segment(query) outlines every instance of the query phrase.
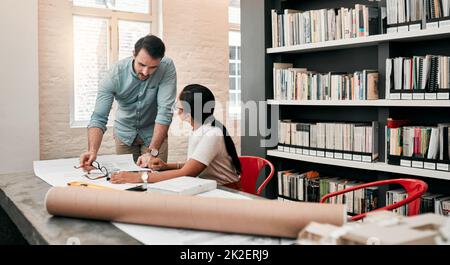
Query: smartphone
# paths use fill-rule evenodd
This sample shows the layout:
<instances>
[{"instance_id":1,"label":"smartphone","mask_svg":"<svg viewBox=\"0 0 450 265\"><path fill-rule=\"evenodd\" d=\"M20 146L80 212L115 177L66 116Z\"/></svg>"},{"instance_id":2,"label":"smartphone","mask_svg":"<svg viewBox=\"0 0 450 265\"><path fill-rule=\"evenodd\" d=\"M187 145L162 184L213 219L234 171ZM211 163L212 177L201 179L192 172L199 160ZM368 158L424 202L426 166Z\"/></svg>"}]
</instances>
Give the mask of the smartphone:
<instances>
[{"instance_id":1,"label":"smartphone","mask_svg":"<svg viewBox=\"0 0 450 265\"><path fill-rule=\"evenodd\" d=\"M143 186L144 185L140 185L135 187L133 187L125 190L132 191L137 191L142 192L147 190L148 189L144 189Z\"/></svg>"}]
</instances>

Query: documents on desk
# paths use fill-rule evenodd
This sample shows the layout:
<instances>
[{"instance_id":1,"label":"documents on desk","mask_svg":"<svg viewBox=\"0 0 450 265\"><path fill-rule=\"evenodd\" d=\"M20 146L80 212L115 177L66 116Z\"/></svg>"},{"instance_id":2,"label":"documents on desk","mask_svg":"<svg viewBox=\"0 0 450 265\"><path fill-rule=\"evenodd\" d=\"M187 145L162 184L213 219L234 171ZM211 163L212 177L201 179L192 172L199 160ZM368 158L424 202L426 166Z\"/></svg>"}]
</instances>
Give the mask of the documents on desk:
<instances>
[{"instance_id":1,"label":"documents on desk","mask_svg":"<svg viewBox=\"0 0 450 265\"><path fill-rule=\"evenodd\" d=\"M214 244L218 245L225 244L243 244L247 245L252 244L290 244L296 241L289 239L225 233L218 232L202 231L187 229L169 228L156 226L129 224L112 222L112 224L140 242L144 244ZM74 169L73 165L79 165L79 158L65 159L38 161L34 161L34 171L36 176L40 178L51 186L66 187L68 182L81 181L123 190L136 186L136 184L112 184L105 180L107 179L91 180L81 176L85 173L80 169ZM131 155L106 155L98 157L97 161L102 165L118 168L125 171L136 171L141 169L134 164ZM250 200L250 198L237 193L230 192L218 189L209 191L200 194L197 196L239 199Z\"/></svg>"},{"instance_id":2,"label":"documents on desk","mask_svg":"<svg viewBox=\"0 0 450 265\"><path fill-rule=\"evenodd\" d=\"M69 159L46 160L40 161L34 161L33 165L35 174L37 176L52 186L65 187L68 183L76 181L81 181L92 184L104 186L111 188L123 190L137 186L137 184L112 184L104 178L96 180L91 180L82 176L86 173L81 169L77 169L73 167L79 165L79 158L71 158ZM99 156L97 159L101 166L105 166L108 170L115 169L123 171L148 171L149 169L138 167L134 162L131 154L124 155L109 155Z\"/></svg>"}]
</instances>

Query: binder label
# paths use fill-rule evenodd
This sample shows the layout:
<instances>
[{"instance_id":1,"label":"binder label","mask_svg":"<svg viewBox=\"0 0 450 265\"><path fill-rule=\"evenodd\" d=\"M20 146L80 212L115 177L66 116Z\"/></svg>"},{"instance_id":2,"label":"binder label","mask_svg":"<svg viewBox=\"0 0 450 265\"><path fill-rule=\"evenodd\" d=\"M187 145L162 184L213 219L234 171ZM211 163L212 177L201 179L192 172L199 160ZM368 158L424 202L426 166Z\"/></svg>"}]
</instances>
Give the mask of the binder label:
<instances>
[{"instance_id":1,"label":"binder label","mask_svg":"<svg viewBox=\"0 0 450 265\"><path fill-rule=\"evenodd\" d=\"M290 153L294 153L295 154L296 153L296 149L292 147L290 149Z\"/></svg>"},{"instance_id":2,"label":"binder label","mask_svg":"<svg viewBox=\"0 0 450 265\"><path fill-rule=\"evenodd\" d=\"M448 100L449 98L449 93L437 93L437 99L442 100Z\"/></svg>"},{"instance_id":3,"label":"binder label","mask_svg":"<svg viewBox=\"0 0 450 265\"><path fill-rule=\"evenodd\" d=\"M284 151L283 146L278 145L277 150L280 151Z\"/></svg>"},{"instance_id":4,"label":"binder label","mask_svg":"<svg viewBox=\"0 0 450 265\"><path fill-rule=\"evenodd\" d=\"M284 147L283 151L285 152L289 152L289 147Z\"/></svg>"},{"instance_id":5,"label":"binder label","mask_svg":"<svg viewBox=\"0 0 450 265\"><path fill-rule=\"evenodd\" d=\"M437 97L436 93L425 93L425 99L428 100L436 100L437 98Z\"/></svg>"},{"instance_id":6,"label":"binder label","mask_svg":"<svg viewBox=\"0 0 450 265\"><path fill-rule=\"evenodd\" d=\"M438 28L439 27L438 22L428 22L430 23L426 23L426 29Z\"/></svg>"},{"instance_id":7,"label":"binder label","mask_svg":"<svg viewBox=\"0 0 450 265\"><path fill-rule=\"evenodd\" d=\"M412 161L412 167L417 168L423 168L424 166L424 165L423 161Z\"/></svg>"},{"instance_id":8,"label":"binder label","mask_svg":"<svg viewBox=\"0 0 450 265\"><path fill-rule=\"evenodd\" d=\"M387 33L396 33L397 31L397 27L388 27L387 29Z\"/></svg>"},{"instance_id":9,"label":"binder label","mask_svg":"<svg viewBox=\"0 0 450 265\"><path fill-rule=\"evenodd\" d=\"M445 171L449 171L449 165L447 164L439 163L438 162L436 166L437 170Z\"/></svg>"},{"instance_id":10,"label":"binder label","mask_svg":"<svg viewBox=\"0 0 450 265\"><path fill-rule=\"evenodd\" d=\"M360 155L353 154L353 160L357 161L361 161L362 160L362 156Z\"/></svg>"},{"instance_id":11,"label":"binder label","mask_svg":"<svg viewBox=\"0 0 450 265\"><path fill-rule=\"evenodd\" d=\"M302 149L300 148L296 148L296 154L302 154Z\"/></svg>"},{"instance_id":12,"label":"binder label","mask_svg":"<svg viewBox=\"0 0 450 265\"><path fill-rule=\"evenodd\" d=\"M401 93L401 99L404 100L412 100L412 93Z\"/></svg>"},{"instance_id":13,"label":"binder label","mask_svg":"<svg viewBox=\"0 0 450 265\"><path fill-rule=\"evenodd\" d=\"M426 162L424 162L424 168L426 169L435 170L436 168L436 163Z\"/></svg>"},{"instance_id":14,"label":"binder label","mask_svg":"<svg viewBox=\"0 0 450 265\"><path fill-rule=\"evenodd\" d=\"M326 155L326 157L329 158L334 158L333 153L334 152L328 152L327 150Z\"/></svg>"},{"instance_id":15,"label":"binder label","mask_svg":"<svg viewBox=\"0 0 450 265\"><path fill-rule=\"evenodd\" d=\"M400 161L400 165L406 167L411 167L411 161L409 160L401 159Z\"/></svg>"},{"instance_id":16,"label":"binder label","mask_svg":"<svg viewBox=\"0 0 450 265\"><path fill-rule=\"evenodd\" d=\"M424 100L425 98L425 94L423 93L413 93L413 100Z\"/></svg>"},{"instance_id":17,"label":"binder label","mask_svg":"<svg viewBox=\"0 0 450 265\"><path fill-rule=\"evenodd\" d=\"M372 162L371 156L362 156L362 161L365 162L370 162L368 163Z\"/></svg>"},{"instance_id":18,"label":"binder label","mask_svg":"<svg viewBox=\"0 0 450 265\"><path fill-rule=\"evenodd\" d=\"M443 27L450 26L450 20L442 20L444 21L439 21L439 27Z\"/></svg>"},{"instance_id":19,"label":"binder label","mask_svg":"<svg viewBox=\"0 0 450 265\"><path fill-rule=\"evenodd\" d=\"M310 155L313 156L317 156L317 151L315 150L310 150Z\"/></svg>"},{"instance_id":20,"label":"binder label","mask_svg":"<svg viewBox=\"0 0 450 265\"><path fill-rule=\"evenodd\" d=\"M343 153L345 154L343 156L345 160L352 160L352 154Z\"/></svg>"},{"instance_id":21,"label":"binder label","mask_svg":"<svg viewBox=\"0 0 450 265\"><path fill-rule=\"evenodd\" d=\"M410 26L409 24L409 29L410 31L419 30L421 29L421 24L411 24Z\"/></svg>"},{"instance_id":22,"label":"binder label","mask_svg":"<svg viewBox=\"0 0 450 265\"><path fill-rule=\"evenodd\" d=\"M303 149L303 155L309 155L309 149Z\"/></svg>"},{"instance_id":23,"label":"binder label","mask_svg":"<svg viewBox=\"0 0 450 265\"><path fill-rule=\"evenodd\" d=\"M394 100L400 100L401 98L401 93L392 93L389 95L389 99Z\"/></svg>"},{"instance_id":24,"label":"binder label","mask_svg":"<svg viewBox=\"0 0 450 265\"><path fill-rule=\"evenodd\" d=\"M334 158L341 159L343 158L343 154L339 152L335 152L334 154Z\"/></svg>"},{"instance_id":25,"label":"binder label","mask_svg":"<svg viewBox=\"0 0 450 265\"><path fill-rule=\"evenodd\" d=\"M323 151L317 151L317 156L324 157L325 156L325 152Z\"/></svg>"}]
</instances>

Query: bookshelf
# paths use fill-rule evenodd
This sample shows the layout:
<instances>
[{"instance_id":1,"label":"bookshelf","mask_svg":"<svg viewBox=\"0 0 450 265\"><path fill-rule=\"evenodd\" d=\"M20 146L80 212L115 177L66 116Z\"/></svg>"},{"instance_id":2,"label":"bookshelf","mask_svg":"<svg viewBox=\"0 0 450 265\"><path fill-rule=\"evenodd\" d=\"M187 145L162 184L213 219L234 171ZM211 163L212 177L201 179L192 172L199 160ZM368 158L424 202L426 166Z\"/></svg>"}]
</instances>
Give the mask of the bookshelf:
<instances>
[{"instance_id":1,"label":"bookshelf","mask_svg":"<svg viewBox=\"0 0 450 265\"><path fill-rule=\"evenodd\" d=\"M259 113L266 116L262 127L269 128L276 125L280 119L319 121L362 122L378 121L379 127L378 135L379 149L379 158L377 162L370 163L304 155L278 151L276 147L265 147L260 144L271 137L258 132L257 136L248 134L251 125L243 124L241 131L241 154L265 157L274 163L276 170L283 170L293 168L330 172L343 172L341 176L345 174L366 177L368 181L393 178L410 177L421 179L428 183L430 192L449 194L450 182L450 172L392 165L386 163L386 149L385 128L387 118L406 119L419 123L432 124L446 122L450 122L450 100L385 100L385 63L387 58L432 54L450 56L450 27L435 28L376 35L273 48L272 45L271 10L276 9L280 12L285 9L311 10L325 8L352 7L356 4L373 4L373 1L361 0L337 0L305 1L283 0L247 0L241 2L242 64L242 101L264 101L266 106L258 108ZM273 63L290 63L299 68L306 68L319 72L352 72L364 69L377 69L379 73L379 100L273 100ZM277 183L273 180L266 188L266 197L277 198ZM382 188L379 203L384 204L384 195L388 188ZM249 114L242 110L242 120L249 120ZM378 4L385 5L386 1L381 0ZM278 111L272 112L275 107Z\"/></svg>"},{"instance_id":2,"label":"bookshelf","mask_svg":"<svg viewBox=\"0 0 450 265\"><path fill-rule=\"evenodd\" d=\"M290 53L299 53L316 52L332 50L346 49L370 46L375 46L383 43L412 41L433 40L444 39L450 37L450 26L432 29L426 29L402 32L382 34L356 38L335 40L315 43L311 43L300 45L282 47L272 48L267 48L267 54Z\"/></svg>"},{"instance_id":3,"label":"bookshelf","mask_svg":"<svg viewBox=\"0 0 450 265\"><path fill-rule=\"evenodd\" d=\"M450 181L450 172L446 172L442 171L416 168L406 167L391 165L383 162L379 162L371 163L347 160L335 159L323 157L310 156L306 155L296 154L274 150L268 150L267 153L268 156L312 163L330 165L366 170L400 174L423 177L428 178L440 179Z\"/></svg>"},{"instance_id":4,"label":"bookshelf","mask_svg":"<svg viewBox=\"0 0 450 265\"><path fill-rule=\"evenodd\" d=\"M303 106L339 106L343 107L348 106L357 106L380 107L441 107L450 108L450 100L387 100L381 99L379 100L315 100L306 100L302 101L296 100L267 100L267 105L280 105Z\"/></svg>"}]
</instances>

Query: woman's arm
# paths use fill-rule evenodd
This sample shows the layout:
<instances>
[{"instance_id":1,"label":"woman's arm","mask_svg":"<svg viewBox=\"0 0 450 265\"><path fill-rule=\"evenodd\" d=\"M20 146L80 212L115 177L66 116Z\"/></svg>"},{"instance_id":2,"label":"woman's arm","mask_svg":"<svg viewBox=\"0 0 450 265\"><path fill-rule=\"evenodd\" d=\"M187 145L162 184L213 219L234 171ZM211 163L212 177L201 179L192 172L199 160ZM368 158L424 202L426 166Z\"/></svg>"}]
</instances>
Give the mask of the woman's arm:
<instances>
[{"instance_id":1,"label":"woman's arm","mask_svg":"<svg viewBox=\"0 0 450 265\"><path fill-rule=\"evenodd\" d=\"M188 176L195 177L199 175L206 167L205 165L193 159L189 159L180 169L169 170L157 173L150 173L148 178L149 183L153 183L174 178L182 176ZM141 174L143 173L129 172L119 172L115 173L111 176L111 183L117 184L126 183L142 183Z\"/></svg>"}]
</instances>

